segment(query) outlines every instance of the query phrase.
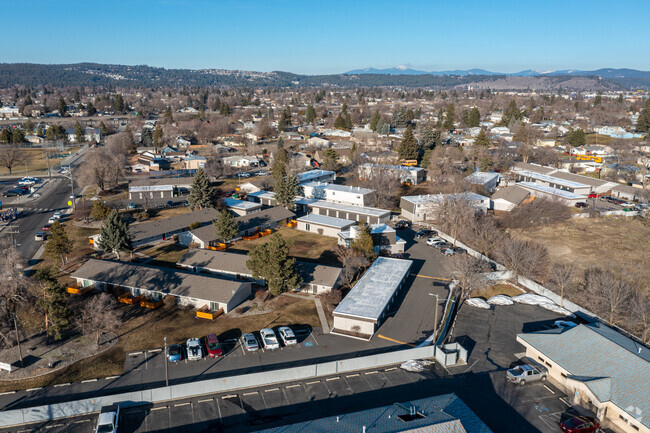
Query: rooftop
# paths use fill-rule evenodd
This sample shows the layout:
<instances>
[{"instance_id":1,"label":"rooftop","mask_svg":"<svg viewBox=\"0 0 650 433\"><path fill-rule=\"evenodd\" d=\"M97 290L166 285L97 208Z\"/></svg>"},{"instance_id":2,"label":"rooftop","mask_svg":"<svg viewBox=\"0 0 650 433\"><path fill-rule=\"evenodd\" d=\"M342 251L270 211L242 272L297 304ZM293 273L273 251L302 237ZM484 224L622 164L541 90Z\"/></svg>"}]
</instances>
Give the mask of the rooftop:
<instances>
[{"instance_id":1,"label":"rooftop","mask_svg":"<svg viewBox=\"0 0 650 433\"><path fill-rule=\"evenodd\" d=\"M164 234L184 229L194 222L202 224L206 224L210 223L217 218L219 211L212 208L195 211L185 214L175 216L168 218L155 221L133 224L129 226L129 232L133 241L142 240L157 236L161 236L161 240Z\"/></svg>"},{"instance_id":2,"label":"rooftop","mask_svg":"<svg viewBox=\"0 0 650 433\"><path fill-rule=\"evenodd\" d=\"M305 188L324 189L332 191L343 192L347 192L359 194L370 194L374 192L374 190L366 188L350 186L348 185L331 184L322 182L308 182L303 184L304 189Z\"/></svg>"},{"instance_id":3,"label":"rooftop","mask_svg":"<svg viewBox=\"0 0 650 433\"><path fill-rule=\"evenodd\" d=\"M381 217L391 213L389 210L369 207L350 205L330 202L328 201L311 198L306 198L302 197L295 200L295 203L308 206L320 208L336 210L359 214Z\"/></svg>"},{"instance_id":4,"label":"rooftop","mask_svg":"<svg viewBox=\"0 0 650 433\"><path fill-rule=\"evenodd\" d=\"M599 179L591 177L561 171L557 171L551 174L553 177L569 181L573 181L595 187L599 187L608 183L614 184L614 183Z\"/></svg>"},{"instance_id":5,"label":"rooftop","mask_svg":"<svg viewBox=\"0 0 650 433\"><path fill-rule=\"evenodd\" d=\"M378 320L395 292L408 274L413 261L409 260L379 257L365 273L334 311L334 314L339 314L370 319Z\"/></svg>"},{"instance_id":6,"label":"rooftop","mask_svg":"<svg viewBox=\"0 0 650 433\"><path fill-rule=\"evenodd\" d=\"M537 173L542 174L548 174L557 170L552 167L548 167L542 166L538 164L533 164L521 162L515 162L513 168L514 171L528 171Z\"/></svg>"},{"instance_id":7,"label":"rooftop","mask_svg":"<svg viewBox=\"0 0 650 433\"><path fill-rule=\"evenodd\" d=\"M313 180L321 177L330 176L336 177L335 172L331 171L321 170L310 170L297 174L298 182L302 184L303 183L309 182Z\"/></svg>"},{"instance_id":8,"label":"rooftop","mask_svg":"<svg viewBox=\"0 0 650 433\"><path fill-rule=\"evenodd\" d=\"M650 428L650 418L641 415L650 413L650 387L647 380L650 375L650 349L635 342L608 327L596 325L581 325L556 333L541 333L519 334L517 337L530 345L571 374L570 379L583 382L601 402L610 401L646 426Z\"/></svg>"},{"instance_id":9,"label":"rooftop","mask_svg":"<svg viewBox=\"0 0 650 433\"><path fill-rule=\"evenodd\" d=\"M355 221L323 215L313 214L309 214L304 216L297 219L298 222L302 222L325 226L343 229L357 223Z\"/></svg>"},{"instance_id":10,"label":"rooftop","mask_svg":"<svg viewBox=\"0 0 650 433\"><path fill-rule=\"evenodd\" d=\"M282 207L273 207L245 215L235 218L239 225L240 234L241 233L254 228L273 224L286 219L293 218L296 214ZM217 240L216 232L214 226L210 224L191 231L192 234L204 242L208 242Z\"/></svg>"},{"instance_id":11,"label":"rooftop","mask_svg":"<svg viewBox=\"0 0 650 433\"><path fill-rule=\"evenodd\" d=\"M553 173L553 175L546 175L528 171L520 171L516 174L523 176L530 177L530 178L544 182L553 183L565 187L574 189L579 188L589 188L589 185L571 180L564 179L556 176L557 173Z\"/></svg>"},{"instance_id":12,"label":"rooftop","mask_svg":"<svg viewBox=\"0 0 650 433\"><path fill-rule=\"evenodd\" d=\"M132 187L153 186L174 186L185 187L189 188L192 182L192 177L164 177L160 178L152 178L140 179L134 180L129 182L129 190L133 191Z\"/></svg>"},{"instance_id":13,"label":"rooftop","mask_svg":"<svg viewBox=\"0 0 650 433\"><path fill-rule=\"evenodd\" d=\"M362 166L369 167L382 167L386 169L400 171L409 171L407 172L416 171L421 171L424 169L420 167L408 166L394 165L380 164L366 163Z\"/></svg>"},{"instance_id":14,"label":"rooftop","mask_svg":"<svg viewBox=\"0 0 650 433\"><path fill-rule=\"evenodd\" d=\"M556 188L532 182L518 182L517 185L524 188L533 190L557 196L565 199L574 200L586 200L587 196Z\"/></svg>"},{"instance_id":15,"label":"rooftop","mask_svg":"<svg viewBox=\"0 0 650 433\"><path fill-rule=\"evenodd\" d=\"M224 198L224 205L229 208L233 208L237 209L246 210L258 209L261 208L261 204L248 201L239 200L231 198Z\"/></svg>"},{"instance_id":16,"label":"rooftop","mask_svg":"<svg viewBox=\"0 0 650 433\"><path fill-rule=\"evenodd\" d=\"M471 202L489 200L488 197L475 193L471 192L462 192L464 193L452 194L433 194L410 196L403 196L402 199L417 205L435 202L440 202L444 201L447 197L463 199Z\"/></svg>"},{"instance_id":17,"label":"rooftop","mask_svg":"<svg viewBox=\"0 0 650 433\"><path fill-rule=\"evenodd\" d=\"M530 195L529 191L523 188L515 185L500 188L492 195L491 199L494 200L502 199L511 203L519 204L523 201Z\"/></svg>"},{"instance_id":18,"label":"rooftop","mask_svg":"<svg viewBox=\"0 0 650 433\"><path fill-rule=\"evenodd\" d=\"M464 178L469 182L473 184L485 184L495 179L498 179L500 175L497 173L475 172Z\"/></svg>"}]
</instances>

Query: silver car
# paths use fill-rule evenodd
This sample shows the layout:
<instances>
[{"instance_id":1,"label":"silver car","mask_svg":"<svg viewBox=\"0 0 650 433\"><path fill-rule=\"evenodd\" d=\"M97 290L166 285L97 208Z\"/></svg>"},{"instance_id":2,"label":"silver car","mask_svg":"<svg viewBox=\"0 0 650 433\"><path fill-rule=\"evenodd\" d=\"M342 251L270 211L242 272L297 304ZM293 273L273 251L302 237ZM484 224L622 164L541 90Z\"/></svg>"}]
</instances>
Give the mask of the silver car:
<instances>
[{"instance_id":1,"label":"silver car","mask_svg":"<svg viewBox=\"0 0 650 433\"><path fill-rule=\"evenodd\" d=\"M297 343L297 341L296 337L294 333L290 328L286 326L281 326L283 327L278 328L278 333L283 342L285 346L292 345Z\"/></svg>"},{"instance_id":2,"label":"silver car","mask_svg":"<svg viewBox=\"0 0 650 433\"><path fill-rule=\"evenodd\" d=\"M259 344L254 334L250 333L245 333L247 334L242 335L242 343L245 349L250 352L259 350Z\"/></svg>"},{"instance_id":3,"label":"silver car","mask_svg":"<svg viewBox=\"0 0 650 433\"><path fill-rule=\"evenodd\" d=\"M542 381L546 380L548 372L544 367L532 364L524 364L508 370L507 369L506 375L507 379L516 384L523 385L527 382L530 382L542 380Z\"/></svg>"},{"instance_id":4,"label":"silver car","mask_svg":"<svg viewBox=\"0 0 650 433\"><path fill-rule=\"evenodd\" d=\"M268 350L272 350L279 349L280 347L277 337L274 331L268 328L260 329L260 334L262 342L264 348Z\"/></svg>"}]
</instances>

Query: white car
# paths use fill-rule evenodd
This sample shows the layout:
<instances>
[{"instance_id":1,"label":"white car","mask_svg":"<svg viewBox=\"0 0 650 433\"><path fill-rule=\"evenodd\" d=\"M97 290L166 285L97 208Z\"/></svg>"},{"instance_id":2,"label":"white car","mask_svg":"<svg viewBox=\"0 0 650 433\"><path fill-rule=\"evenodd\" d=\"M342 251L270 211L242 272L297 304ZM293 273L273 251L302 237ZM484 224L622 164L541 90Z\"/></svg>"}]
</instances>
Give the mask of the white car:
<instances>
[{"instance_id":1,"label":"white car","mask_svg":"<svg viewBox=\"0 0 650 433\"><path fill-rule=\"evenodd\" d=\"M278 328L278 332L285 346L292 345L297 343L297 341L296 337L294 333L290 328L286 326L281 326L283 327Z\"/></svg>"},{"instance_id":2,"label":"white car","mask_svg":"<svg viewBox=\"0 0 650 433\"><path fill-rule=\"evenodd\" d=\"M58 211L54 213L53 217L57 219L60 219L62 217L62 213Z\"/></svg>"},{"instance_id":3,"label":"white car","mask_svg":"<svg viewBox=\"0 0 650 433\"><path fill-rule=\"evenodd\" d=\"M48 220L48 224L52 224L58 221L59 219L54 217L50 217Z\"/></svg>"},{"instance_id":4,"label":"white car","mask_svg":"<svg viewBox=\"0 0 650 433\"><path fill-rule=\"evenodd\" d=\"M276 335L273 330L268 328L263 328L265 329L260 330L260 334L263 345L265 349L272 350L278 349L280 346Z\"/></svg>"},{"instance_id":5,"label":"white car","mask_svg":"<svg viewBox=\"0 0 650 433\"><path fill-rule=\"evenodd\" d=\"M445 240L439 237L431 237L426 241L427 245L432 246L435 244L442 242Z\"/></svg>"},{"instance_id":6,"label":"white car","mask_svg":"<svg viewBox=\"0 0 650 433\"><path fill-rule=\"evenodd\" d=\"M198 338L189 338L186 343L188 360L202 360L203 356L202 346Z\"/></svg>"}]
</instances>

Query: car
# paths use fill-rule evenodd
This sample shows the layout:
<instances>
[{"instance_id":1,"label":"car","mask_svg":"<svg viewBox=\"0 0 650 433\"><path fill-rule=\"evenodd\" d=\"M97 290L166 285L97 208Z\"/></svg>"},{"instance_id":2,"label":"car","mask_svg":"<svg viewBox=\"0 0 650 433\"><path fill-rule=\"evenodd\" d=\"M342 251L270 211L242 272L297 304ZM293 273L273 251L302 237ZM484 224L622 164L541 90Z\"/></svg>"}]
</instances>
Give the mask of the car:
<instances>
[{"instance_id":1,"label":"car","mask_svg":"<svg viewBox=\"0 0 650 433\"><path fill-rule=\"evenodd\" d=\"M44 225L42 230L45 231L49 231L51 228L51 224L47 224L45 225Z\"/></svg>"},{"instance_id":2,"label":"car","mask_svg":"<svg viewBox=\"0 0 650 433\"><path fill-rule=\"evenodd\" d=\"M568 433L591 433L599 431L600 427L600 422L596 418L587 416L577 416L568 419L560 423L560 428L563 432Z\"/></svg>"},{"instance_id":3,"label":"car","mask_svg":"<svg viewBox=\"0 0 650 433\"><path fill-rule=\"evenodd\" d=\"M41 194L40 193L37 193L33 194L34 199L35 198L37 198L41 197Z\"/></svg>"},{"instance_id":4,"label":"car","mask_svg":"<svg viewBox=\"0 0 650 433\"><path fill-rule=\"evenodd\" d=\"M241 177L247 178L251 176L251 174L247 172L240 172L236 174L236 176Z\"/></svg>"},{"instance_id":5,"label":"car","mask_svg":"<svg viewBox=\"0 0 650 433\"><path fill-rule=\"evenodd\" d=\"M442 242L445 240L439 237L432 237L426 240L427 245L431 246L435 243Z\"/></svg>"},{"instance_id":6,"label":"car","mask_svg":"<svg viewBox=\"0 0 650 433\"><path fill-rule=\"evenodd\" d=\"M136 207L135 203L131 202L128 205L128 209L136 209Z\"/></svg>"},{"instance_id":7,"label":"car","mask_svg":"<svg viewBox=\"0 0 650 433\"><path fill-rule=\"evenodd\" d=\"M95 430L95 433L116 433L118 429L120 411L120 407L117 403L109 406L105 406L100 409L100 412Z\"/></svg>"},{"instance_id":8,"label":"car","mask_svg":"<svg viewBox=\"0 0 650 433\"><path fill-rule=\"evenodd\" d=\"M427 238L438 235L438 231L434 230L423 229L416 232L415 237L417 239Z\"/></svg>"},{"instance_id":9,"label":"car","mask_svg":"<svg viewBox=\"0 0 650 433\"><path fill-rule=\"evenodd\" d=\"M188 360L201 360L203 357L203 352L201 343L198 338L189 338L186 343L187 355Z\"/></svg>"},{"instance_id":10,"label":"car","mask_svg":"<svg viewBox=\"0 0 650 433\"><path fill-rule=\"evenodd\" d=\"M405 220L399 220L395 225L395 229L403 229L408 228L412 225L411 224L409 221Z\"/></svg>"},{"instance_id":11,"label":"car","mask_svg":"<svg viewBox=\"0 0 650 433\"><path fill-rule=\"evenodd\" d=\"M257 172L257 176L266 176L270 174L267 171L261 170Z\"/></svg>"},{"instance_id":12,"label":"car","mask_svg":"<svg viewBox=\"0 0 650 433\"><path fill-rule=\"evenodd\" d=\"M167 358L169 362L173 362L175 363L181 361L183 353L183 348L181 345L177 344L173 344L167 348Z\"/></svg>"},{"instance_id":13,"label":"car","mask_svg":"<svg viewBox=\"0 0 650 433\"><path fill-rule=\"evenodd\" d=\"M532 363L520 365L506 371L506 376L508 380L516 384L523 385L528 382L532 382L542 380L542 381L546 380L548 372L544 367Z\"/></svg>"},{"instance_id":14,"label":"car","mask_svg":"<svg viewBox=\"0 0 650 433\"><path fill-rule=\"evenodd\" d=\"M101 198L97 196L94 196L89 199L91 201L101 200Z\"/></svg>"},{"instance_id":15,"label":"car","mask_svg":"<svg viewBox=\"0 0 650 433\"><path fill-rule=\"evenodd\" d=\"M278 329L278 335L279 333L281 339L285 346L296 344L297 344L297 340L295 335L291 329L287 326L283 326L279 328Z\"/></svg>"},{"instance_id":16,"label":"car","mask_svg":"<svg viewBox=\"0 0 650 433\"><path fill-rule=\"evenodd\" d=\"M39 231L35 236L35 241L45 241L47 238L48 234L47 232Z\"/></svg>"},{"instance_id":17,"label":"car","mask_svg":"<svg viewBox=\"0 0 650 433\"><path fill-rule=\"evenodd\" d=\"M11 190L7 191L2 194L4 198L5 197L10 197L19 196L20 194L18 191L14 190Z\"/></svg>"},{"instance_id":18,"label":"car","mask_svg":"<svg viewBox=\"0 0 650 433\"><path fill-rule=\"evenodd\" d=\"M205 338L205 344L207 348L208 355L212 358L216 358L223 355L223 350L221 344L217 338L216 334L210 333Z\"/></svg>"},{"instance_id":19,"label":"car","mask_svg":"<svg viewBox=\"0 0 650 433\"><path fill-rule=\"evenodd\" d=\"M456 247L452 246L452 247L444 249L441 251L444 255L451 256L458 254L463 254L468 253L466 249L460 247Z\"/></svg>"},{"instance_id":20,"label":"car","mask_svg":"<svg viewBox=\"0 0 650 433\"><path fill-rule=\"evenodd\" d=\"M174 202L172 200L168 200L166 204L167 207L172 207L174 206Z\"/></svg>"},{"instance_id":21,"label":"car","mask_svg":"<svg viewBox=\"0 0 650 433\"><path fill-rule=\"evenodd\" d=\"M275 333L272 329L268 328L260 329L260 334L263 345L265 349L272 350L278 349L280 346L277 337Z\"/></svg>"},{"instance_id":22,"label":"car","mask_svg":"<svg viewBox=\"0 0 650 433\"><path fill-rule=\"evenodd\" d=\"M245 349L250 352L252 351L256 351L260 348L257 340L254 334L252 333L247 333L242 335L242 343Z\"/></svg>"},{"instance_id":23,"label":"car","mask_svg":"<svg viewBox=\"0 0 650 433\"><path fill-rule=\"evenodd\" d=\"M54 218L59 219L63 216L61 212L59 211L58 211L53 214L53 216Z\"/></svg>"},{"instance_id":24,"label":"car","mask_svg":"<svg viewBox=\"0 0 650 433\"><path fill-rule=\"evenodd\" d=\"M599 198L600 196L601 195L594 193L592 193L588 195L588 198Z\"/></svg>"},{"instance_id":25,"label":"car","mask_svg":"<svg viewBox=\"0 0 650 433\"><path fill-rule=\"evenodd\" d=\"M389 255L390 258L403 259L407 258L405 253L393 253Z\"/></svg>"},{"instance_id":26,"label":"car","mask_svg":"<svg viewBox=\"0 0 650 433\"><path fill-rule=\"evenodd\" d=\"M451 248L453 245L451 243L444 241L440 241L442 242L437 242L432 244L431 246L440 250L443 251L446 249Z\"/></svg>"},{"instance_id":27,"label":"car","mask_svg":"<svg viewBox=\"0 0 650 433\"><path fill-rule=\"evenodd\" d=\"M48 224L54 224L56 222L60 220L54 217L50 217L48 220Z\"/></svg>"},{"instance_id":28,"label":"car","mask_svg":"<svg viewBox=\"0 0 650 433\"><path fill-rule=\"evenodd\" d=\"M576 202L574 206L577 208L587 208L588 206L589 205L585 202Z\"/></svg>"},{"instance_id":29,"label":"car","mask_svg":"<svg viewBox=\"0 0 650 433\"><path fill-rule=\"evenodd\" d=\"M625 202L621 204L621 206L626 207L632 208L636 206L636 204L631 202Z\"/></svg>"}]
</instances>

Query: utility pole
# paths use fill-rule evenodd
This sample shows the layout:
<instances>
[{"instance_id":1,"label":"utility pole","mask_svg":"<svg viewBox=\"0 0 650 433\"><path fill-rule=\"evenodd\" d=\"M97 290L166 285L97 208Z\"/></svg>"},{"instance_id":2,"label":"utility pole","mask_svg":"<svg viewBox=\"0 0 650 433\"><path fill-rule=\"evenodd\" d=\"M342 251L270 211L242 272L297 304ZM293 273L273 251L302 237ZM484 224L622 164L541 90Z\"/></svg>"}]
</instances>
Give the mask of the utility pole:
<instances>
[{"instance_id":1,"label":"utility pole","mask_svg":"<svg viewBox=\"0 0 650 433\"><path fill-rule=\"evenodd\" d=\"M164 353L165 373L165 381L167 388L169 385L168 370L167 351L167 337L164 337Z\"/></svg>"},{"instance_id":2,"label":"utility pole","mask_svg":"<svg viewBox=\"0 0 650 433\"><path fill-rule=\"evenodd\" d=\"M14 327L15 329L17 344L19 352L20 364L22 368L23 366L23 359L21 346L20 341L20 337L18 333L17 323L16 318L16 313L14 310L13 315Z\"/></svg>"}]
</instances>

